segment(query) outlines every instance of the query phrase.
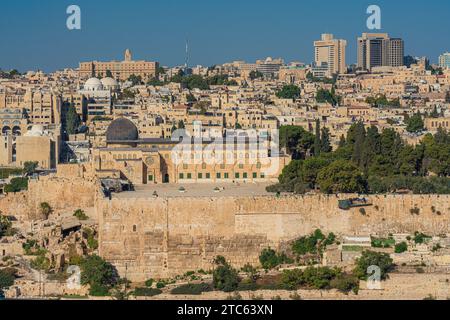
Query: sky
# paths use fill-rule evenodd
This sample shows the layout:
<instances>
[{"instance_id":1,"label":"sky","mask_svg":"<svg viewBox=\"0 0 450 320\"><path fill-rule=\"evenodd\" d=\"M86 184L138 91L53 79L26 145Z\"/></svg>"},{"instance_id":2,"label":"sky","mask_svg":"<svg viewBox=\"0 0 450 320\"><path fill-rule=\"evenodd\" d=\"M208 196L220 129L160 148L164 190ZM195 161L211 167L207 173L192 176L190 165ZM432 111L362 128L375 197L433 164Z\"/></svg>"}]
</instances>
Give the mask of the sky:
<instances>
[{"instance_id":1,"label":"sky","mask_svg":"<svg viewBox=\"0 0 450 320\"><path fill-rule=\"evenodd\" d=\"M368 5L375 4L381 7L382 17L382 32L387 32L393 37L402 37L405 41L405 55L427 56L435 63L440 54L450 50L450 1L444 0L320 0L111 0L1 0L0 11L0 68L4 70L16 69L20 71L37 70L52 71L68 67L77 67L79 62L95 60L104 61L123 59L123 53L127 47L133 52L133 58L137 60L159 61L162 65L171 66L185 64L185 43L188 38L190 50L190 65L200 65L209 66L237 60L254 61L268 56L284 58L286 62L295 61L310 63L313 59L313 41L320 39L321 33L333 33L335 37L348 40L347 64L356 63L356 38L364 32L370 32L366 25ZM66 26L67 15L66 10L71 3L81 7L82 30L68 30Z\"/></svg>"}]
</instances>

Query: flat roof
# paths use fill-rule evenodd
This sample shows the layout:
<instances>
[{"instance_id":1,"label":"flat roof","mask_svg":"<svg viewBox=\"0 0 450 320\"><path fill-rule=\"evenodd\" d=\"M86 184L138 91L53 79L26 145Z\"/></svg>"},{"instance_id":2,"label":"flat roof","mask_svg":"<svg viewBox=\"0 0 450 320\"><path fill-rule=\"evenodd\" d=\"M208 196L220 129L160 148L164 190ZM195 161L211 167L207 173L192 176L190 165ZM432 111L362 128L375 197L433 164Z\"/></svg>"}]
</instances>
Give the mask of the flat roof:
<instances>
[{"instance_id":1,"label":"flat roof","mask_svg":"<svg viewBox=\"0 0 450 320\"><path fill-rule=\"evenodd\" d=\"M276 183L265 182L263 183L207 183L185 184L161 184L155 185L135 186L135 191L118 193L113 193L112 198L122 199L145 198L154 198L153 194L156 190L159 198L175 198L210 197L216 198L221 197L238 197L261 196L274 196L274 194L266 191L266 187ZM180 192L181 187L185 188L185 192ZM216 187L220 188L219 192L215 191Z\"/></svg>"}]
</instances>

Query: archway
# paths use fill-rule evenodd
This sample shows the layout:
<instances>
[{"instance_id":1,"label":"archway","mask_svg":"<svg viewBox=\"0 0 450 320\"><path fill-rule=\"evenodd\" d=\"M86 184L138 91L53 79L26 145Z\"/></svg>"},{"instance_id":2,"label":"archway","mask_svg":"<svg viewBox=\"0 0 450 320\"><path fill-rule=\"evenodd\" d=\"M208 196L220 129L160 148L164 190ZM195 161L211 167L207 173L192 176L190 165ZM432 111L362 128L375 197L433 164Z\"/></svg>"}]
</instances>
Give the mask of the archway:
<instances>
[{"instance_id":1,"label":"archway","mask_svg":"<svg viewBox=\"0 0 450 320\"><path fill-rule=\"evenodd\" d=\"M14 126L12 130L13 136L21 136L21 128L17 126Z\"/></svg>"},{"instance_id":2,"label":"archway","mask_svg":"<svg viewBox=\"0 0 450 320\"><path fill-rule=\"evenodd\" d=\"M2 128L2 135L10 135L11 133L11 128L8 126L6 126Z\"/></svg>"},{"instance_id":3,"label":"archway","mask_svg":"<svg viewBox=\"0 0 450 320\"><path fill-rule=\"evenodd\" d=\"M170 183L170 178L169 174L165 174L164 177L163 183Z\"/></svg>"}]
</instances>

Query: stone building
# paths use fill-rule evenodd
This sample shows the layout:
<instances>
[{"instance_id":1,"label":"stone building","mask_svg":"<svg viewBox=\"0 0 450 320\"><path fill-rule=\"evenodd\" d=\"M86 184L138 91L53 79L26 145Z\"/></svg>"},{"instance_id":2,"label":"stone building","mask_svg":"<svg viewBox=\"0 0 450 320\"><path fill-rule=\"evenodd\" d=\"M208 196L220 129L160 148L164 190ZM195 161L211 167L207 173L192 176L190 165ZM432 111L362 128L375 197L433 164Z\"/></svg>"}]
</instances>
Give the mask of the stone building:
<instances>
[{"instance_id":1,"label":"stone building","mask_svg":"<svg viewBox=\"0 0 450 320\"><path fill-rule=\"evenodd\" d=\"M140 139L138 130L133 122L124 118L119 118L111 123L106 132L106 147L94 148L93 153L94 165L99 176L106 177L112 177L120 173L121 178L130 180L135 185L163 183L203 183L240 181L244 182L276 180L284 167L289 163L289 157L269 151L262 147L256 148L247 140L233 138L232 142L227 144L215 144L217 140L199 141L191 137L178 140L156 139Z\"/></svg>"},{"instance_id":2,"label":"stone building","mask_svg":"<svg viewBox=\"0 0 450 320\"><path fill-rule=\"evenodd\" d=\"M138 61L133 61L131 51L126 49L124 61L119 61L101 62L97 61L85 62L81 62L79 68L79 78L86 79L94 76L103 77L107 77L109 72L115 79L125 81L132 75L141 76L143 80L148 80L157 76L158 72L159 62Z\"/></svg>"}]
</instances>

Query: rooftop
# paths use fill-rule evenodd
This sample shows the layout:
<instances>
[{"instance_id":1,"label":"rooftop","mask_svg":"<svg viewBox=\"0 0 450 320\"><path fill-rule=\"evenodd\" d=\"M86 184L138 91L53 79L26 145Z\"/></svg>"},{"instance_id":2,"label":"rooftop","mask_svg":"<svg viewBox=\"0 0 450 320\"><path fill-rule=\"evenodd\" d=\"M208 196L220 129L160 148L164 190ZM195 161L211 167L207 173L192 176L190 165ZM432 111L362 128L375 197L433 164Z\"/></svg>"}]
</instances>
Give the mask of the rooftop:
<instances>
[{"instance_id":1,"label":"rooftop","mask_svg":"<svg viewBox=\"0 0 450 320\"><path fill-rule=\"evenodd\" d=\"M155 191L157 192L158 197L167 198L196 197L234 197L263 196L274 195L266 191L266 187L274 183L243 183L235 184L231 183L225 184L206 183L204 184L165 184L141 186L135 186L135 191L113 194L113 198L121 199L134 198L152 198ZM180 192L180 188L184 188L184 192ZM221 191L214 191L218 187Z\"/></svg>"}]
</instances>

